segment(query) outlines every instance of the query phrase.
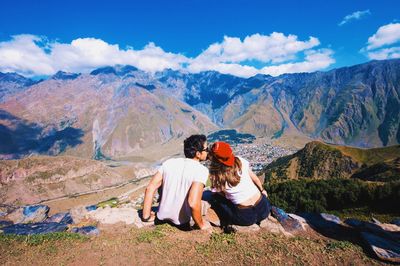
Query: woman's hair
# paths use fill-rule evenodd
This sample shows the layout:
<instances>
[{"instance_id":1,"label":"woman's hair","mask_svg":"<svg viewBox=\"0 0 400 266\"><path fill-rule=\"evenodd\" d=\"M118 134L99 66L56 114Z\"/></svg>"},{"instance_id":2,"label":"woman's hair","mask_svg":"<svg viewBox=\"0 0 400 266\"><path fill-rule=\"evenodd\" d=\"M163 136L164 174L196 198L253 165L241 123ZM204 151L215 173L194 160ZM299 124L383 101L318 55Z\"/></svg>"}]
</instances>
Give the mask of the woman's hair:
<instances>
[{"instance_id":1,"label":"woman's hair","mask_svg":"<svg viewBox=\"0 0 400 266\"><path fill-rule=\"evenodd\" d=\"M237 157L235 157L234 164L233 166L228 166L218 161L216 157L210 154L211 159L211 163L209 169L211 183L211 187L216 189L219 191L225 191L226 184L232 187L237 185L240 181L240 177L242 165L240 159Z\"/></svg>"}]
</instances>

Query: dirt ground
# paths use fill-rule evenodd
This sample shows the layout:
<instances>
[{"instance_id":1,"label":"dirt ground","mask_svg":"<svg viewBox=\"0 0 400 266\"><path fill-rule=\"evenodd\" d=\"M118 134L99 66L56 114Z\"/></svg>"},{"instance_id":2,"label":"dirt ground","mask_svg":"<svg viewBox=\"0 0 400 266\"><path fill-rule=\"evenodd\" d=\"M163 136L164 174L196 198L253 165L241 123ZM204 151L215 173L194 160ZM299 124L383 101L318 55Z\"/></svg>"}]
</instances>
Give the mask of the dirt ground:
<instances>
[{"instance_id":1,"label":"dirt ground","mask_svg":"<svg viewBox=\"0 0 400 266\"><path fill-rule=\"evenodd\" d=\"M215 227L213 233L196 230L184 232L167 225L141 229L120 224L111 226L100 227L101 232L99 236L81 239L54 239L50 238L39 243L32 241L0 238L0 265L142 265L162 265L166 264L181 265L206 265L210 264L223 265L345 265L380 265L384 264L366 253L360 246L344 241L331 240L315 234L309 233L291 238L272 234L264 230L248 233L225 234Z\"/></svg>"}]
</instances>

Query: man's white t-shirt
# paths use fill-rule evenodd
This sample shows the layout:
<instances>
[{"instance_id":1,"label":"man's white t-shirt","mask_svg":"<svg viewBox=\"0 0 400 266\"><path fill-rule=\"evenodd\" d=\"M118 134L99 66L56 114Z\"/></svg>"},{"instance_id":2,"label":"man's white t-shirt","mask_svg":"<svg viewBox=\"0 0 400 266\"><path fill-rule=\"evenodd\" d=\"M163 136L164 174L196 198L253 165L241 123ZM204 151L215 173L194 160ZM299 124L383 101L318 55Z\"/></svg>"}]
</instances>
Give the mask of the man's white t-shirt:
<instances>
[{"instance_id":1,"label":"man's white t-shirt","mask_svg":"<svg viewBox=\"0 0 400 266\"><path fill-rule=\"evenodd\" d=\"M209 170L197 161L192 159L184 158L172 158L164 162L158 170L163 175L162 191L162 195L157 216L158 219L163 220L168 220L177 225L189 222L191 217L191 209L188 203L188 193L193 182L199 182L205 185L209 174Z\"/></svg>"}]
</instances>

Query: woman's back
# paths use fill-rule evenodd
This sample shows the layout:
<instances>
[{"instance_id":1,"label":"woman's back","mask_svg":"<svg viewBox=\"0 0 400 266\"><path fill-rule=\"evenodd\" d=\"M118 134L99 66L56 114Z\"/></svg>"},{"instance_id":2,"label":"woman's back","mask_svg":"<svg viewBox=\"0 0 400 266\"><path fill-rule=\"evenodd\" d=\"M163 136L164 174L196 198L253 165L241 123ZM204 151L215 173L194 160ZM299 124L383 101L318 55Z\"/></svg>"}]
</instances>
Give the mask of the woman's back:
<instances>
[{"instance_id":1,"label":"woman's back","mask_svg":"<svg viewBox=\"0 0 400 266\"><path fill-rule=\"evenodd\" d=\"M256 194L259 194L259 191L252 180L249 174L249 168L250 166L248 161L242 157L238 157L242 164L241 173L239 173L240 178L240 182L235 186L231 186L228 184L226 184L225 191L225 197L230 200L235 204L241 204L252 197Z\"/></svg>"}]
</instances>

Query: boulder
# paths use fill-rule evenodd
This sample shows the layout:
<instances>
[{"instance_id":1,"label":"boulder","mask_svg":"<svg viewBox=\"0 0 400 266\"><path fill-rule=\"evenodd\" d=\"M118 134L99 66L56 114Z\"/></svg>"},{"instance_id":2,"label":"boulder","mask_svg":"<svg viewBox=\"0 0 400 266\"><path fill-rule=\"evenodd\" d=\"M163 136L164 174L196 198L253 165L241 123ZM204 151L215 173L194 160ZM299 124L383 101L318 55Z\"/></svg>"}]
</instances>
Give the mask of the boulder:
<instances>
[{"instance_id":1,"label":"boulder","mask_svg":"<svg viewBox=\"0 0 400 266\"><path fill-rule=\"evenodd\" d=\"M334 215L322 213L302 213L301 215L306 221L309 226L321 233L327 234L331 234L336 235L340 233L341 234L348 234L347 229L342 223L339 217L338 217Z\"/></svg>"},{"instance_id":2,"label":"boulder","mask_svg":"<svg viewBox=\"0 0 400 266\"><path fill-rule=\"evenodd\" d=\"M70 210L70 214L74 222L75 223L79 223L83 220L87 219L86 217L89 212L85 206L79 206L75 207Z\"/></svg>"},{"instance_id":3,"label":"boulder","mask_svg":"<svg viewBox=\"0 0 400 266\"><path fill-rule=\"evenodd\" d=\"M400 263L400 245L398 241L394 241L366 232L362 232L361 235L363 239L374 253L379 258L383 260L395 263Z\"/></svg>"},{"instance_id":4,"label":"boulder","mask_svg":"<svg viewBox=\"0 0 400 266\"><path fill-rule=\"evenodd\" d=\"M255 232L260 230L260 226L256 224L254 224L249 226L245 226L233 225L231 226L234 232L245 233L251 232Z\"/></svg>"},{"instance_id":5,"label":"boulder","mask_svg":"<svg viewBox=\"0 0 400 266\"><path fill-rule=\"evenodd\" d=\"M13 223L10 221L0 221L0 228L7 227L7 226L11 226Z\"/></svg>"},{"instance_id":6,"label":"boulder","mask_svg":"<svg viewBox=\"0 0 400 266\"><path fill-rule=\"evenodd\" d=\"M46 219L44 222L55 222L59 223L72 224L74 223L72 218L69 212L62 212L64 213L59 213L55 214L52 216Z\"/></svg>"},{"instance_id":7,"label":"boulder","mask_svg":"<svg viewBox=\"0 0 400 266\"><path fill-rule=\"evenodd\" d=\"M86 226L82 227L76 227L71 229L72 234L73 233L76 233L84 235L93 236L98 236L100 233L99 229L95 226Z\"/></svg>"},{"instance_id":8,"label":"boulder","mask_svg":"<svg viewBox=\"0 0 400 266\"><path fill-rule=\"evenodd\" d=\"M292 237L293 235L285 230L282 225L278 222L279 221L270 215L269 217L261 221L260 226L263 229L274 234L280 234L284 235L288 237Z\"/></svg>"},{"instance_id":9,"label":"boulder","mask_svg":"<svg viewBox=\"0 0 400 266\"><path fill-rule=\"evenodd\" d=\"M66 231L68 227L66 224L56 223L46 223L41 222L41 223L18 224L16 224L5 227L2 228L3 233L6 234L25 235L40 234Z\"/></svg>"},{"instance_id":10,"label":"boulder","mask_svg":"<svg viewBox=\"0 0 400 266\"><path fill-rule=\"evenodd\" d=\"M128 224L132 224L139 228L147 225L142 222L136 209L129 207L112 208L108 206L104 208L99 208L93 211L88 212L86 215L87 218L97 221L103 224L115 224L121 222Z\"/></svg>"},{"instance_id":11,"label":"boulder","mask_svg":"<svg viewBox=\"0 0 400 266\"><path fill-rule=\"evenodd\" d=\"M45 205L29 205L31 206L26 206L18 208L10 213L5 217L6 219L11 221L14 223L38 223L43 221L48 217L49 207Z\"/></svg>"},{"instance_id":12,"label":"boulder","mask_svg":"<svg viewBox=\"0 0 400 266\"><path fill-rule=\"evenodd\" d=\"M283 210L274 206L272 206L271 210L271 214L276 218L285 230L287 232L291 232L302 231L302 227L299 221L291 217Z\"/></svg>"},{"instance_id":13,"label":"boulder","mask_svg":"<svg viewBox=\"0 0 400 266\"><path fill-rule=\"evenodd\" d=\"M306 231L309 227L306 220L302 217L298 215L290 213L288 213L288 216L298 221L300 224L303 231Z\"/></svg>"}]
</instances>

